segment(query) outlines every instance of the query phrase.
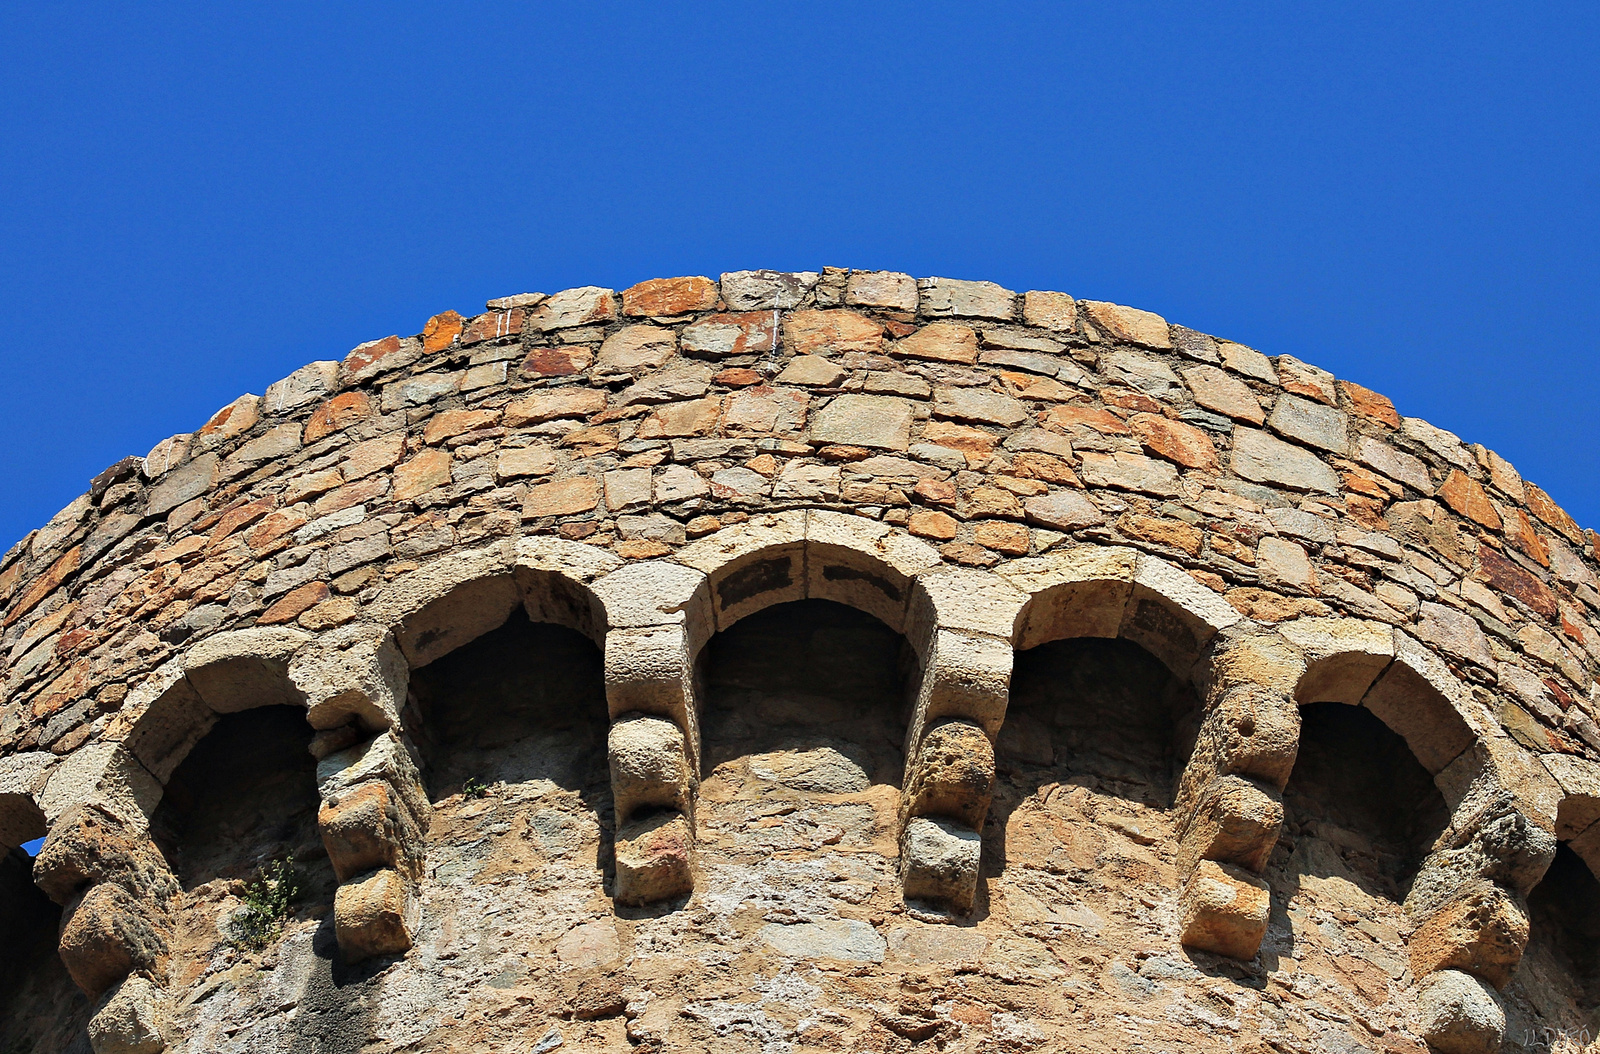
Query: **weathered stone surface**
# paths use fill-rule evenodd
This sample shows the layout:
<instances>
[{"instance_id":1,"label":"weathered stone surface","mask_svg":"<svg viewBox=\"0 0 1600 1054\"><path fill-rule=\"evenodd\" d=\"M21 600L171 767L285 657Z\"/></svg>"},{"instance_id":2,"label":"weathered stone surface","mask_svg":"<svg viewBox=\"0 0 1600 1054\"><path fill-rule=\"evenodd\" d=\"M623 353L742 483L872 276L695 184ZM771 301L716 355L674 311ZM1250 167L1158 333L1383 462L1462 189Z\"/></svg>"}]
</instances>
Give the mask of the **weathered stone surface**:
<instances>
[{"instance_id":1,"label":"weathered stone surface","mask_svg":"<svg viewBox=\"0 0 1600 1054\"><path fill-rule=\"evenodd\" d=\"M1155 348L1171 347L1167 323L1162 317L1151 312L1104 302L1084 300L1078 302L1089 322L1110 339L1129 342Z\"/></svg>"},{"instance_id":2,"label":"weathered stone surface","mask_svg":"<svg viewBox=\"0 0 1600 1054\"><path fill-rule=\"evenodd\" d=\"M420 876L422 857L421 835L408 809L387 781L375 780L356 785L352 790L324 800L318 815L318 827L339 881L347 881L369 870L387 868L403 872L414 880Z\"/></svg>"},{"instance_id":3,"label":"weathered stone surface","mask_svg":"<svg viewBox=\"0 0 1600 1054\"><path fill-rule=\"evenodd\" d=\"M1027 419L1027 411L1017 400L1001 393L975 388L959 388L936 394L933 412L939 416L960 421L1000 425L1006 427L1018 425Z\"/></svg>"},{"instance_id":4,"label":"weathered stone surface","mask_svg":"<svg viewBox=\"0 0 1600 1054\"><path fill-rule=\"evenodd\" d=\"M624 822L642 808L661 807L688 812L693 779L688 760L683 732L675 723L667 719L640 714L629 714L617 719L611 726L608 739L612 790L615 812Z\"/></svg>"},{"instance_id":5,"label":"weathered stone surface","mask_svg":"<svg viewBox=\"0 0 1600 1054\"><path fill-rule=\"evenodd\" d=\"M937 322L925 326L889 347L892 354L909 358L963 364L976 363L978 354L977 333L969 327L955 323Z\"/></svg>"},{"instance_id":6,"label":"weathered stone surface","mask_svg":"<svg viewBox=\"0 0 1600 1054\"><path fill-rule=\"evenodd\" d=\"M1218 466L1218 458L1212 439L1199 429L1155 414L1141 413L1128 418L1128 426L1141 440L1146 448L1159 455L1186 467L1216 470Z\"/></svg>"},{"instance_id":7,"label":"weathered stone surface","mask_svg":"<svg viewBox=\"0 0 1600 1054\"><path fill-rule=\"evenodd\" d=\"M1023 503L1025 515L1029 522L1057 530L1070 531L1103 523L1104 519L1097 506L1078 490L1057 490L1048 494L1026 498Z\"/></svg>"},{"instance_id":8,"label":"weathered stone surface","mask_svg":"<svg viewBox=\"0 0 1600 1054\"><path fill-rule=\"evenodd\" d=\"M1264 422L1265 416L1259 401L1249 388L1230 374L1214 366L1201 365L1183 369L1182 376L1192 393L1197 405L1258 426Z\"/></svg>"},{"instance_id":9,"label":"weathered stone surface","mask_svg":"<svg viewBox=\"0 0 1600 1054\"><path fill-rule=\"evenodd\" d=\"M1523 908L1504 890L1492 883L1480 881L1469 885L1417 927L1407 944L1413 972L1420 977L1441 970L1459 970L1480 978L1501 990L1510 982L1511 973L1521 958L1529 936L1529 921Z\"/></svg>"},{"instance_id":10,"label":"weathered stone surface","mask_svg":"<svg viewBox=\"0 0 1600 1054\"><path fill-rule=\"evenodd\" d=\"M693 889L692 858L693 834L688 820L679 813L654 813L620 826L615 841L616 876L615 899L622 904L644 905L683 896Z\"/></svg>"},{"instance_id":11,"label":"weathered stone surface","mask_svg":"<svg viewBox=\"0 0 1600 1054\"><path fill-rule=\"evenodd\" d=\"M823 310L800 310L792 312L784 319L782 328L784 345L796 355L821 355L851 352L877 352L883 348L883 326L854 311L838 309Z\"/></svg>"},{"instance_id":12,"label":"weathered stone surface","mask_svg":"<svg viewBox=\"0 0 1600 1054\"><path fill-rule=\"evenodd\" d=\"M159 1054L165 1049L171 1028L169 999L165 992L145 977L136 974L126 978L112 990L90 1021L87 1029L89 1040L95 1054Z\"/></svg>"},{"instance_id":13,"label":"weathered stone surface","mask_svg":"<svg viewBox=\"0 0 1600 1054\"><path fill-rule=\"evenodd\" d=\"M918 281L922 313L930 317L953 316L1006 320L1014 317L1016 294L990 282L932 278Z\"/></svg>"},{"instance_id":14,"label":"weathered stone surface","mask_svg":"<svg viewBox=\"0 0 1600 1054\"><path fill-rule=\"evenodd\" d=\"M420 917L420 904L410 884L396 871L382 870L361 881L346 883L339 888L334 903L335 934L341 956L346 962L353 963L372 957L402 954L412 947L413 933Z\"/></svg>"},{"instance_id":15,"label":"weathered stone surface","mask_svg":"<svg viewBox=\"0 0 1600 1054\"><path fill-rule=\"evenodd\" d=\"M1493 989L1480 979L1456 970L1444 970L1428 976L1420 982L1417 997L1417 1034L1441 1054L1495 1054L1502 1049L1506 1028L1505 1014Z\"/></svg>"},{"instance_id":16,"label":"weathered stone surface","mask_svg":"<svg viewBox=\"0 0 1600 1054\"><path fill-rule=\"evenodd\" d=\"M1320 459L1310 452L1283 442L1261 431L1240 428L1235 431L1233 449L1230 459L1230 468L1244 479L1284 486L1297 490L1335 493L1339 490L1337 477Z\"/></svg>"},{"instance_id":17,"label":"weathered stone surface","mask_svg":"<svg viewBox=\"0 0 1600 1054\"><path fill-rule=\"evenodd\" d=\"M662 367L676 353L677 335L673 330L651 324L640 324L623 328L611 336L602 345L596 362L602 370L629 371Z\"/></svg>"},{"instance_id":18,"label":"weathered stone surface","mask_svg":"<svg viewBox=\"0 0 1600 1054\"><path fill-rule=\"evenodd\" d=\"M796 384L821 387L836 387L849 374L835 363L821 355L798 355L788 363L776 378L778 384Z\"/></svg>"},{"instance_id":19,"label":"weathered stone surface","mask_svg":"<svg viewBox=\"0 0 1600 1054\"><path fill-rule=\"evenodd\" d=\"M1322 405L1286 394L1278 400L1268 421L1268 427L1283 436L1332 453L1344 454L1348 447L1346 416L1334 407Z\"/></svg>"},{"instance_id":20,"label":"weathered stone surface","mask_svg":"<svg viewBox=\"0 0 1600 1054\"><path fill-rule=\"evenodd\" d=\"M958 912L970 911L976 896L981 848L981 837L978 832L951 821L916 816L907 822L902 840L902 875L904 894L907 900L926 900L945 903Z\"/></svg>"},{"instance_id":21,"label":"weathered stone surface","mask_svg":"<svg viewBox=\"0 0 1600 1054\"><path fill-rule=\"evenodd\" d=\"M994 753L988 737L977 724L965 721L946 721L933 726L924 735L907 783L908 790L904 810L910 816L946 817L972 829L981 829L989 807L994 774Z\"/></svg>"},{"instance_id":22,"label":"weathered stone surface","mask_svg":"<svg viewBox=\"0 0 1600 1054\"><path fill-rule=\"evenodd\" d=\"M833 443L887 450L904 451L908 448L913 417L912 405L904 400L881 396L859 395L841 395L832 400L816 414L810 428L811 440L817 443Z\"/></svg>"},{"instance_id":23,"label":"weathered stone surface","mask_svg":"<svg viewBox=\"0 0 1600 1054\"><path fill-rule=\"evenodd\" d=\"M621 292L622 312L630 316L672 316L709 310L715 305L719 295L716 283L705 277L695 276L649 280L637 284Z\"/></svg>"},{"instance_id":24,"label":"weathered stone surface","mask_svg":"<svg viewBox=\"0 0 1600 1054\"><path fill-rule=\"evenodd\" d=\"M1241 869L1212 861L1202 861L1184 887L1181 896L1181 940L1185 947L1247 961L1254 958L1266 933L1270 904L1270 890L1263 880Z\"/></svg>"},{"instance_id":25,"label":"weathered stone surface","mask_svg":"<svg viewBox=\"0 0 1600 1054\"><path fill-rule=\"evenodd\" d=\"M892 272L870 272L856 271L851 273L846 285L845 302L852 305L909 312L917 311L919 297L916 279L907 274Z\"/></svg>"},{"instance_id":26,"label":"weathered stone surface","mask_svg":"<svg viewBox=\"0 0 1600 1054\"><path fill-rule=\"evenodd\" d=\"M1203 860L1236 865L1252 872L1261 872L1277 842L1284 815L1281 797L1274 787L1260 785L1240 776L1227 775L1219 777L1206 787L1181 827L1180 866L1185 870L1192 870Z\"/></svg>"},{"instance_id":27,"label":"weathered stone surface","mask_svg":"<svg viewBox=\"0 0 1600 1054\"><path fill-rule=\"evenodd\" d=\"M1068 332L1074 329L1077 317L1077 303L1071 296L1065 293L1044 291L1028 291L1023 296L1023 319L1030 325L1048 329Z\"/></svg>"},{"instance_id":28,"label":"weathered stone surface","mask_svg":"<svg viewBox=\"0 0 1600 1054\"><path fill-rule=\"evenodd\" d=\"M61 958L74 982L92 997L98 996L137 969L159 975L164 972L168 955L167 939L152 919L148 905L143 905L128 891L113 883L102 883L93 887L75 903L69 905L63 917L60 941Z\"/></svg>"},{"instance_id":29,"label":"weathered stone surface","mask_svg":"<svg viewBox=\"0 0 1600 1054\"><path fill-rule=\"evenodd\" d=\"M734 1013L762 1046L812 1043L770 999L803 1003L835 1046L898 1040L1019 1048L1069 1032L1095 1048L1126 1042L1113 1023L1137 1018L1149 1044L1340 1047L1343 1033L1400 1049L1420 1042L1403 936L1477 882L1532 898L1560 839L1600 861L1600 794L1572 774L1595 762L1594 662L1600 659L1598 542L1503 460L1312 366L1065 296L933 281L922 291L909 276L830 268L818 275L747 276L732 299L703 277L644 283L618 297L596 289L500 298L474 319L444 311L419 336L386 338L226 408L200 429L119 464L0 560L0 842L50 835L33 873L64 901L106 881L173 910L173 1046L276 1050L311 1014L333 877L416 874L415 827L430 821L429 869L412 893L430 904L418 951L360 974L387 992L350 1030L357 1045L466 1048L559 1025L566 1046L712 1049ZM1359 704L1403 739L1452 811L1401 906L1372 893L1360 872L1389 852L1341 795L1323 796L1284 846L1292 949L1274 942L1273 1017L1194 1025L1195 966L1167 953L1196 902L1127 890L1175 890L1202 855L1260 866L1277 792L1295 765L1301 704ZM182 890L151 842L151 816L194 790L164 787L219 715L269 701L304 708L315 757L351 770L322 804L332 859L300 853L316 890L260 962L295 991L215 973L219 883ZM526 631L573 629L602 650L581 672L533 655L539 690L503 710L507 723L551 690L590 693L524 735L495 719L447 729L481 690L429 695L456 650ZM1188 686L1160 750L1186 761L1170 813L1129 789L1171 776L1129 744L1151 731L1040 694L1115 695L1121 681L1029 673L1064 638L1092 670L1097 648L1140 647ZM989 833L984 909L958 920L942 905L902 897L902 822L923 813ZM807 598L853 606L907 639L898 655L859 663L860 634L820 634L748 660L734 703L714 657L768 605ZM604 715L647 714L684 742L664 803L594 790L606 739ZM861 993L880 957L919 972L918 992L941 992L961 977L1048 995L1071 974L1072 1021L1049 1000L1003 1005L976 981L955 1001L899 995L868 1012ZM905 681L838 714L819 684L758 691L753 682L815 656ZM1578 990L1535 941L1506 1005L1519 1029ZM339 761L389 729L425 752L446 796L430 802L413 766ZM616 887L604 816L660 812L683 837L656 845L623 833ZM241 635L297 625L310 633L267 656L238 650ZM223 874L247 877L277 825L255 824ZM989 743L999 741L999 808L982 812ZM676 893L641 911L624 901L654 875ZM703 965L725 960L758 987L748 995ZM511 988L522 994L480 1016L470 1001ZM804 970L805 998L790 994L787 965Z\"/></svg>"},{"instance_id":30,"label":"weathered stone surface","mask_svg":"<svg viewBox=\"0 0 1600 1054\"><path fill-rule=\"evenodd\" d=\"M566 290L553 294L533 310L529 322L538 329L546 332L590 325L615 319L617 312L615 294L609 289L589 286Z\"/></svg>"},{"instance_id":31,"label":"weathered stone surface","mask_svg":"<svg viewBox=\"0 0 1600 1054\"><path fill-rule=\"evenodd\" d=\"M768 270L755 270L721 274L721 287L722 297L730 309L737 311L787 309L798 307L816 283L819 276L816 272L780 272Z\"/></svg>"}]
</instances>

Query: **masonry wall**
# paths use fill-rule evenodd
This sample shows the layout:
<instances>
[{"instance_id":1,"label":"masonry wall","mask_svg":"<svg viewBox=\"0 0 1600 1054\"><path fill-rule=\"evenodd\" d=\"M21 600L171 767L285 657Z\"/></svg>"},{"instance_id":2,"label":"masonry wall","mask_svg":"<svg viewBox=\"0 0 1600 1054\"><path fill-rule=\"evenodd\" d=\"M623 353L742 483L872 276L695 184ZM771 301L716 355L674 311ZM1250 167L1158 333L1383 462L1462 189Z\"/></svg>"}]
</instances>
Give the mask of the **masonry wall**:
<instances>
[{"instance_id":1,"label":"masonry wall","mask_svg":"<svg viewBox=\"0 0 1600 1054\"><path fill-rule=\"evenodd\" d=\"M1589 925L1587 907L1555 910L1535 891L1559 844L1586 866L1600 865L1599 542L1504 460L1311 365L1201 334L1132 308L983 283L828 269L818 273L751 272L509 296L312 365L96 477L88 492L0 559L0 849L50 833L34 879L66 908L62 954L91 991L98 1049L150 1032L170 1050L484 1050L555 1031L579 1049L1061 1049L1066 1036L1104 1048L1483 1050L1592 1029L1591 971L1559 933ZM273 704L305 712L317 767L237 797L322 802L317 881L279 942L259 953L230 948L227 923L249 871L289 846L317 858L302 829L254 842L191 881L163 821L191 750L242 712ZM1301 706L1353 706L1417 772L1407 862L1325 757L1296 771ZM826 735L806 731L808 697L791 658L841 653L852 716ZM1316 749L1378 741L1315 717ZM38 1038L29 1013L12 1011L9 1036ZM1567 901L1594 888L1559 870ZM1537 971L1517 971L1531 924Z\"/></svg>"}]
</instances>

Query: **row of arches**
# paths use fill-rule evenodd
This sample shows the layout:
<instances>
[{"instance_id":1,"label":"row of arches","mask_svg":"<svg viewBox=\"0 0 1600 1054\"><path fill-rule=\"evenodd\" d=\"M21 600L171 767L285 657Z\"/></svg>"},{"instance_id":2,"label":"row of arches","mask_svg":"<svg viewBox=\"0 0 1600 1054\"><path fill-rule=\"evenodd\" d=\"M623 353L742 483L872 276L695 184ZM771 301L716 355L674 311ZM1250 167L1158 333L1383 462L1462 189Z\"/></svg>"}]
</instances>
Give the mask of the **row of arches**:
<instances>
[{"instance_id":1,"label":"row of arches","mask_svg":"<svg viewBox=\"0 0 1600 1054\"><path fill-rule=\"evenodd\" d=\"M187 894L291 852L313 871L305 913L328 912L341 878L318 844L317 813L324 806L314 757L386 728L403 729L433 802L478 786L546 781L571 793L598 818L593 863L605 882L616 883L616 816L607 816L616 772L606 742L611 720L636 711L672 719L681 728L695 788L679 802L699 830L729 832L752 794L783 810L794 802L823 803L786 851L839 846L894 869L900 792L925 734L941 720L967 721L991 735L999 780L986 832L988 874L1004 868L1006 819L1045 782L1088 782L1114 796L1172 811L1219 688L1198 664L1239 618L1176 570L1125 550L1090 550L1052 561L1019 561L1009 576L924 575L939 564L918 542L869 523L865 541L851 524L822 521L813 530L802 513L683 550L677 563L619 569L610 555L571 545L554 554L467 554L420 580L398 582L385 601L394 633L347 641L332 664L299 662L306 640L270 640L188 671L131 718L124 743L158 787L118 791L145 812L150 836ZM1298 752L1281 793L1291 840L1332 847L1305 866L1335 867L1370 895L1402 903L1420 866L1482 774L1459 772L1476 736L1456 705L1390 645L1341 650L1309 627L1297 642L1310 661L1293 685L1266 685L1299 707ZM1582 980L1586 961L1565 934L1584 932L1566 893L1534 900L1533 919L1559 935L1532 947ZM701 846L712 855L772 851L772 844L719 835ZM9 811L18 832L43 826L46 809L33 801ZM1563 851L1551 878L1580 889ZM1571 1001L1589 1012L1587 989Z\"/></svg>"}]
</instances>

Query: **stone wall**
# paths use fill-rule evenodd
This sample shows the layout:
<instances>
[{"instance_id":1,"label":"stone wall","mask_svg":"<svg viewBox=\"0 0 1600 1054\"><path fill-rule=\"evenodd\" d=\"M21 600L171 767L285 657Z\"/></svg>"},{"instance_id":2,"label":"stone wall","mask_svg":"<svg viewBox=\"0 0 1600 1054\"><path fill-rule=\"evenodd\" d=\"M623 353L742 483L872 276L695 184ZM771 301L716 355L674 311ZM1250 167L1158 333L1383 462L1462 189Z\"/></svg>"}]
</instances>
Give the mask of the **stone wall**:
<instances>
[{"instance_id":1,"label":"stone wall","mask_svg":"<svg viewBox=\"0 0 1600 1054\"><path fill-rule=\"evenodd\" d=\"M1558 858L1600 868L1599 535L1583 529L1506 461L1311 365L1204 335L1136 309L984 283L827 269L820 273L747 272L506 297L312 365L96 477L87 493L0 559L0 849L48 834L33 881L63 909L59 955L83 996L40 982L10 1008L1 1040L120 1050L488 1050L512 1042L583 1049L1012 1049L1493 1050L1593 1034L1594 966L1583 952L1600 888ZM232 946L230 922L254 868L291 850L309 871L308 891L280 940L257 953ZM75 1042L40 1032L44 1004L93 1020ZM260 760L307 738L317 767ZM270 705L306 715L300 733L248 713ZM225 764L239 742L260 743L255 766Z\"/></svg>"}]
</instances>

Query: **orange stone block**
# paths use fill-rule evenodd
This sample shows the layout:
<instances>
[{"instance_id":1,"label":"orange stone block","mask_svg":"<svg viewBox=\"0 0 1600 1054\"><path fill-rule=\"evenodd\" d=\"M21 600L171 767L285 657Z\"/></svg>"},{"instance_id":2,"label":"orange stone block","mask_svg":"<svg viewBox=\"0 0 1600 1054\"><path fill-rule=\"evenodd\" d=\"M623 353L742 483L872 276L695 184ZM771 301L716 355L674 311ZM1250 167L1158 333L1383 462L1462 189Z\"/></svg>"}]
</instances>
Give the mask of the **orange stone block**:
<instances>
[{"instance_id":1,"label":"orange stone block","mask_svg":"<svg viewBox=\"0 0 1600 1054\"><path fill-rule=\"evenodd\" d=\"M458 312L450 310L431 317L423 328L423 351L427 354L439 352L451 346L463 331L463 318Z\"/></svg>"},{"instance_id":2,"label":"orange stone block","mask_svg":"<svg viewBox=\"0 0 1600 1054\"><path fill-rule=\"evenodd\" d=\"M305 427L304 442L310 444L326 436L344 429L368 416L371 411L369 396L365 392L353 391L338 395L320 405L311 415Z\"/></svg>"},{"instance_id":3,"label":"orange stone block","mask_svg":"<svg viewBox=\"0 0 1600 1054\"><path fill-rule=\"evenodd\" d=\"M525 313L523 308L517 307L510 310L485 313L474 318L461 332L461 342L463 346L504 337L520 335L523 328Z\"/></svg>"},{"instance_id":4,"label":"orange stone block","mask_svg":"<svg viewBox=\"0 0 1600 1054\"><path fill-rule=\"evenodd\" d=\"M1028 554L1029 548L1029 531L1024 525L1001 521L979 523L974 529L974 539L978 544L1006 555L1019 556Z\"/></svg>"},{"instance_id":5,"label":"orange stone block","mask_svg":"<svg viewBox=\"0 0 1600 1054\"><path fill-rule=\"evenodd\" d=\"M1068 405L1053 408L1042 416L1042 421L1046 426L1064 430L1081 426L1104 434L1121 435L1132 434L1124 420L1106 410L1084 405Z\"/></svg>"},{"instance_id":6,"label":"orange stone block","mask_svg":"<svg viewBox=\"0 0 1600 1054\"><path fill-rule=\"evenodd\" d=\"M1524 483L1527 506L1533 515L1575 543L1581 545L1583 541L1583 531L1568 513L1558 505L1540 488L1530 483Z\"/></svg>"},{"instance_id":7,"label":"orange stone block","mask_svg":"<svg viewBox=\"0 0 1600 1054\"><path fill-rule=\"evenodd\" d=\"M1339 386L1349 404L1349 411L1392 428L1398 428L1402 422L1391 400L1381 394L1351 382L1340 380Z\"/></svg>"},{"instance_id":8,"label":"orange stone block","mask_svg":"<svg viewBox=\"0 0 1600 1054\"><path fill-rule=\"evenodd\" d=\"M257 625L273 625L293 621L304 611L328 599L331 591L325 582L312 582L298 587L282 597L265 611L257 620Z\"/></svg>"},{"instance_id":9,"label":"orange stone block","mask_svg":"<svg viewBox=\"0 0 1600 1054\"><path fill-rule=\"evenodd\" d=\"M387 356L397 353L401 346L400 338L395 334L382 339L358 346L347 355L343 363L344 372L348 375L359 372L371 366Z\"/></svg>"},{"instance_id":10,"label":"orange stone block","mask_svg":"<svg viewBox=\"0 0 1600 1054\"><path fill-rule=\"evenodd\" d=\"M1519 550L1546 568L1550 567L1550 556L1548 547L1533 525L1526 512L1517 509L1507 525L1507 535Z\"/></svg>"},{"instance_id":11,"label":"orange stone block","mask_svg":"<svg viewBox=\"0 0 1600 1054\"><path fill-rule=\"evenodd\" d=\"M78 569L82 553L81 546L74 548L63 555L21 595L1 625L9 627L60 586L67 577Z\"/></svg>"},{"instance_id":12,"label":"orange stone block","mask_svg":"<svg viewBox=\"0 0 1600 1054\"><path fill-rule=\"evenodd\" d=\"M955 538L958 530L958 522L952 517L944 513L928 510L921 510L911 514L907 528L912 534L937 540L947 541Z\"/></svg>"},{"instance_id":13,"label":"orange stone block","mask_svg":"<svg viewBox=\"0 0 1600 1054\"><path fill-rule=\"evenodd\" d=\"M1213 442L1207 434L1196 427L1155 414L1142 413L1132 416L1127 423L1146 448L1163 457L1189 468L1216 469L1219 465L1218 456Z\"/></svg>"},{"instance_id":14,"label":"orange stone block","mask_svg":"<svg viewBox=\"0 0 1600 1054\"><path fill-rule=\"evenodd\" d=\"M573 515L593 510L600 502L601 490L599 481L591 477L575 477L534 486L529 489L524 502L523 515L528 518L551 516Z\"/></svg>"},{"instance_id":15,"label":"orange stone block","mask_svg":"<svg viewBox=\"0 0 1600 1054\"><path fill-rule=\"evenodd\" d=\"M716 283L705 277L694 276L648 280L622 291L622 312L630 316L663 317L710 310L718 301L718 289Z\"/></svg>"},{"instance_id":16,"label":"orange stone block","mask_svg":"<svg viewBox=\"0 0 1600 1054\"><path fill-rule=\"evenodd\" d=\"M403 501L412 499L450 482L452 459L450 454L441 450L429 449L423 451L394 470L393 496L395 500Z\"/></svg>"},{"instance_id":17,"label":"orange stone block","mask_svg":"<svg viewBox=\"0 0 1600 1054\"><path fill-rule=\"evenodd\" d=\"M783 321L784 344L796 355L854 351L877 352L883 348L883 329L881 325L862 315L849 310L834 309L830 310L800 310L791 312Z\"/></svg>"},{"instance_id":18,"label":"orange stone block","mask_svg":"<svg viewBox=\"0 0 1600 1054\"><path fill-rule=\"evenodd\" d=\"M1501 519L1481 486L1459 469L1453 469L1438 493L1454 512L1473 520L1488 529L1499 531L1503 525Z\"/></svg>"}]
</instances>

